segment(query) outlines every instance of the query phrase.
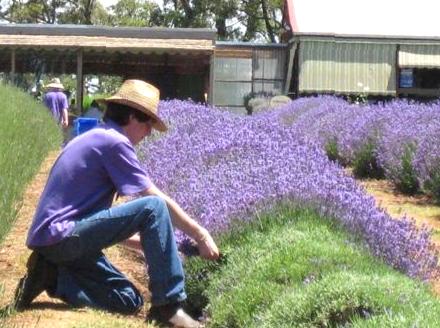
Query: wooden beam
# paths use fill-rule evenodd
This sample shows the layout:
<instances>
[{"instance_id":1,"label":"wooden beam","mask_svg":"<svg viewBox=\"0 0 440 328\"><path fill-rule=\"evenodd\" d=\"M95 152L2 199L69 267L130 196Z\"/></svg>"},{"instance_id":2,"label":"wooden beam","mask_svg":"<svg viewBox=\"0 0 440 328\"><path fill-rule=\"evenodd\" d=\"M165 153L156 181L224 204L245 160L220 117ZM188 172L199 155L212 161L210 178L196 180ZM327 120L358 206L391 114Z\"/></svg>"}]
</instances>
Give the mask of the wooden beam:
<instances>
[{"instance_id":1,"label":"wooden beam","mask_svg":"<svg viewBox=\"0 0 440 328\"><path fill-rule=\"evenodd\" d=\"M14 84L15 84L16 72L16 53L15 48L12 48L11 51L11 68L10 75L11 83Z\"/></svg>"},{"instance_id":2,"label":"wooden beam","mask_svg":"<svg viewBox=\"0 0 440 328\"><path fill-rule=\"evenodd\" d=\"M284 92L282 92L286 95L288 95L290 87L293 71L294 64L293 66L296 51L297 47L297 42L293 42L290 47L288 52L289 56L288 57L288 65L286 73L284 88Z\"/></svg>"},{"instance_id":3,"label":"wooden beam","mask_svg":"<svg viewBox=\"0 0 440 328\"><path fill-rule=\"evenodd\" d=\"M83 97L83 51L80 47L77 52L77 61L76 88L77 88L76 93L76 110L78 115L82 114L83 107L82 109Z\"/></svg>"},{"instance_id":4,"label":"wooden beam","mask_svg":"<svg viewBox=\"0 0 440 328\"><path fill-rule=\"evenodd\" d=\"M213 54L211 54L210 58L209 81L208 100L208 104L213 105L214 95L214 73L215 59L215 55Z\"/></svg>"}]
</instances>

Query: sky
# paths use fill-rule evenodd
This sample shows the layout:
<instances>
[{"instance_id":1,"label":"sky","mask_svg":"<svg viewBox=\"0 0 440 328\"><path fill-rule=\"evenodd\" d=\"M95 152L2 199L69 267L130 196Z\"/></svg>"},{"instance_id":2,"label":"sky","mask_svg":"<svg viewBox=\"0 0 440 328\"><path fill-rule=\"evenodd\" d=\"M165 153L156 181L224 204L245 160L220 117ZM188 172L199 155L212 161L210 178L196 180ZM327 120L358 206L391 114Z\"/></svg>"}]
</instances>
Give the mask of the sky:
<instances>
[{"instance_id":1,"label":"sky","mask_svg":"<svg viewBox=\"0 0 440 328\"><path fill-rule=\"evenodd\" d=\"M333 0L292 0L299 32L314 33L358 34L404 36L435 36L440 37L440 26L439 22L440 8L440 1L435 0Z\"/></svg>"},{"instance_id":2,"label":"sky","mask_svg":"<svg viewBox=\"0 0 440 328\"><path fill-rule=\"evenodd\" d=\"M118 1L116 0L98 0L104 7L108 7L115 4Z\"/></svg>"}]
</instances>

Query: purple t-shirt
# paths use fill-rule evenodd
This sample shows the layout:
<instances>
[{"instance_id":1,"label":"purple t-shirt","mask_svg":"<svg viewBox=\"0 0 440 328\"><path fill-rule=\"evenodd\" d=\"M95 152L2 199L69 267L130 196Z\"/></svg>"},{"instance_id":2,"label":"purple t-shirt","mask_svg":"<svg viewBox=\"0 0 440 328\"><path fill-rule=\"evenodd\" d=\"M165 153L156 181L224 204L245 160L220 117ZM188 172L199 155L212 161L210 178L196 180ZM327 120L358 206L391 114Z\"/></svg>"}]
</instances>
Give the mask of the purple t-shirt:
<instances>
[{"instance_id":1,"label":"purple t-shirt","mask_svg":"<svg viewBox=\"0 0 440 328\"><path fill-rule=\"evenodd\" d=\"M68 104L66 95L61 91L49 91L44 95L43 100L44 104L48 107L52 115L56 121L57 123L61 123L63 117L62 112L63 114L63 110L68 108Z\"/></svg>"},{"instance_id":2,"label":"purple t-shirt","mask_svg":"<svg viewBox=\"0 0 440 328\"><path fill-rule=\"evenodd\" d=\"M45 246L57 243L65 237L70 235L75 225L75 221L85 216L110 207L116 191L121 195L132 195L149 188L152 184L146 173L141 167L132 144L119 126L114 123L109 122L91 130L73 139L64 149L56 161L50 172L47 183L40 199L27 239L28 247Z\"/></svg>"}]
</instances>

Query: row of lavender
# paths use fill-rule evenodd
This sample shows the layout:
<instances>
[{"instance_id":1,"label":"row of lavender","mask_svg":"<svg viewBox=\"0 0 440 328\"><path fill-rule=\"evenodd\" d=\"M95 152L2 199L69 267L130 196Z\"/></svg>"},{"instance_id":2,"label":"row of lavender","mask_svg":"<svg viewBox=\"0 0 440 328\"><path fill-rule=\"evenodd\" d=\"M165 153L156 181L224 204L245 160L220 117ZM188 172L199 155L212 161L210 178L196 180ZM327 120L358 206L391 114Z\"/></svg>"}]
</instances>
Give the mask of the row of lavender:
<instances>
[{"instance_id":1,"label":"row of lavender","mask_svg":"<svg viewBox=\"0 0 440 328\"><path fill-rule=\"evenodd\" d=\"M286 108L252 117L241 117L190 102L168 101L160 104L161 114L172 127L168 135L142 144L139 150L146 169L159 187L171 194L189 213L212 231L222 231L229 228L234 218L251 219L259 211L267 210L279 202L286 200L314 208L326 217L337 220L351 232L362 237L373 254L410 276L426 279L439 273L438 260L427 230L419 230L409 219L394 220L386 213L376 207L373 198L365 194L354 179L346 175L339 165L329 161L322 147L303 138L298 130L286 128L286 120L291 119Z\"/></svg>"},{"instance_id":2,"label":"row of lavender","mask_svg":"<svg viewBox=\"0 0 440 328\"><path fill-rule=\"evenodd\" d=\"M375 166L375 174L380 176L382 174L393 182L401 191L413 194L421 191L433 197L435 201L440 202L440 103L422 104L400 100L378 105L352 105L336 97L324 96L325 97L304 98L287 105L272 115L277 118L303 135L316 142L329 151L334 152L330 155L344 165L353 165L363 154L366 165ZM371 151L365 159L366 150Z\"/></svg>"}]
</instances>

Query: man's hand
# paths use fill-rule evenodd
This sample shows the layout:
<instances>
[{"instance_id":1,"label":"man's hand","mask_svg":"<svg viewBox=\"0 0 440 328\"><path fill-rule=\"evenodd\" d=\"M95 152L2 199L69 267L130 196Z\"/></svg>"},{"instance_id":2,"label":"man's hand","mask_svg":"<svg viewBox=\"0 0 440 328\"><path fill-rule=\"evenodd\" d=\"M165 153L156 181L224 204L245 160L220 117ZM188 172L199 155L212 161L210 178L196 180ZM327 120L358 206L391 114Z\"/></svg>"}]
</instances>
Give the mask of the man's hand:
<instances>
[{"instance_id":1,"label":"man's hand","mask_svg":"<svg viewBox=\"0 0 440 328\"><path fill-rule=\"evenodd\" d=\"M201 257L206 259L213 260L217 260L219 257L219 250L213 239L207 230L203 228L201 228L198 235L195 239L197 243L198 250Z\"/></svg>"}]
</instances>

